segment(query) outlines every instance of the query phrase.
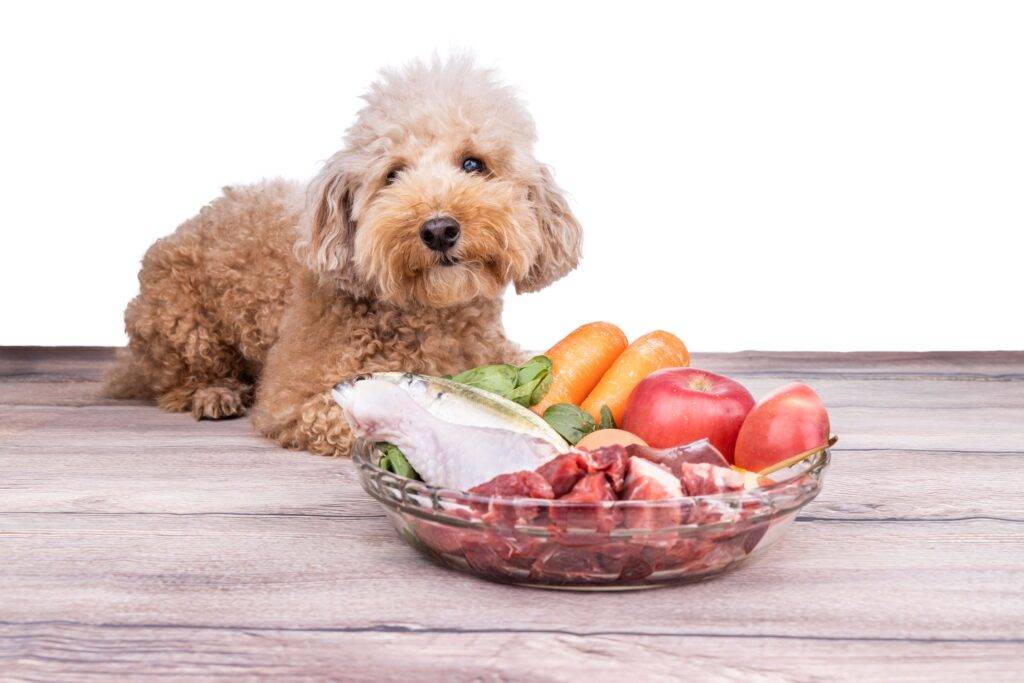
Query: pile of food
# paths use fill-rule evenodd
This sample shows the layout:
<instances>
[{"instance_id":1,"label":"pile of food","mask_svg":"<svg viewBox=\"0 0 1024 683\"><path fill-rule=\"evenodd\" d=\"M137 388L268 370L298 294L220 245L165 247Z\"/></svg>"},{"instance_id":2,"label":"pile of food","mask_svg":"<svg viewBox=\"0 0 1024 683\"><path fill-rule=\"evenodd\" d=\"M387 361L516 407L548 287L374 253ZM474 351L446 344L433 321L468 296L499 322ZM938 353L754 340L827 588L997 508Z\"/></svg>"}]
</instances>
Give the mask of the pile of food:
<instances>
[{"instance_id":1,"label":"pile of food","mask_svg":"<svg viewBox=\"0 0 1024 683\"><path fill-rule=\"evenodd\" d=\"M757 403L742 385L723 376L689 367L689 354L682 340L664 331L651 332L630 344L616 326L598 321L579 328L549 350L521 365L489 365L444 378L398 373L378 373L338 384L334 393L363 449L375 449L375 465L397 476L424 482L433 491L432 510L400 520L417 542L439 557L459 560L477 572L497 578L544 583L639 581L658 572L693 574L718 570L747 556L762 540L775 513L788 510L785 500L817 493L817 482L801 477L787 479L782 487L767 475L824 450L829 440L829 417L816 393L804 384L791 384L774 391ZM397 495L408 504L407 490Z\"/></svg>"}]
</instances>

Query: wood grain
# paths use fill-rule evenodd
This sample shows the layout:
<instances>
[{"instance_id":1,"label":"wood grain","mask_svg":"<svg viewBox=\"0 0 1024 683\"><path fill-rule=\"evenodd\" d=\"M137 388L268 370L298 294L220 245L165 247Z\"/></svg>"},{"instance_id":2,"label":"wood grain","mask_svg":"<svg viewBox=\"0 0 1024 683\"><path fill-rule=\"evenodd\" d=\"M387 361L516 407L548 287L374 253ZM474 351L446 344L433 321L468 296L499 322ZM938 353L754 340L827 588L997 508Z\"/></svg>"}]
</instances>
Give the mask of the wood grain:
<instances>
[{"instance_id":1,"label":"wood grain","mask_svg":"<svg viewBox=\"0 0 1024 683\"><path fill-rule=\"evenodd\" d=\"M978 671L989 672L988 681L1019 681L1020 644L1011 642L979 642L747 638L664 634L644 635L616 632L570 633L558 630L529 632L420 629L370 626L363 629L284 629L124 626L41 623L0 628L0 642L11 642L24 678L42 681L73 677L78 680L103 680L147 674L185 680L262 676L280 680L325 680L405 683L409 681L498 681L521 680L551 682L640 680L658 682L687 680L766 681L880 680L927 681L967 680Z\"/></svg>"},{"instance_id":2,"label":"wood grain","mask_svg":"<svg viewBox=\"0 0 1024 683\"><path fill-rule=\"evenodd\" d=\"M248 421L200 422L137 402L114 402L98 397L99 379L114 357L111 349L0 349L0 678L20 680L102 680L128 677L389 680L674 680L685 678L729 680L1020 680L1024 660L1024 352L933 354L698 354L695 363L739 378L758 396L787 380L806 379L824 396L841 440L820 498L805 509L782 542L759 561L712 582L640 593L584 594L538 591L497 585L432 566L398 539L374 502L359 489L349 462L284 451L253 435Z\"/></svg>"}]
</instances>

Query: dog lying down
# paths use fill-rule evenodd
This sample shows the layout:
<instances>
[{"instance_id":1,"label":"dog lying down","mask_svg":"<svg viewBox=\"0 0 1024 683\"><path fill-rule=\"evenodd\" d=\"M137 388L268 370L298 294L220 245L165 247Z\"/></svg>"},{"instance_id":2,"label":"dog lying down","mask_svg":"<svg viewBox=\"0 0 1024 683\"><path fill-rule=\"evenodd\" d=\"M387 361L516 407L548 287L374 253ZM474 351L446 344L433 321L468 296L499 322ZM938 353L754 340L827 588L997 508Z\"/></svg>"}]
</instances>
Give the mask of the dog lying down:
<instances>
[{"instance_id":1,"label":"dog lying down","mask_svg":"<svg viewBox=\"0 0 1024 683\"><path fill-rule=\"evenodd\" d=\"M365 105L345 135L343 146L307 186L279 180L230 189L146 252L139 275L140 292L124 312L129 344L107 382L110 397L150 398L167 411L190 411L194 417L216 419L242 415L252 403L256 429L285 447L342 456L350 449L350 431L329 391L339 379L362 373L399 370L437 376L484 364L521 359L520 349L505 337L501 321L502 293L511 283L519 293L539 290L575 268L580 255L581 230L548 170L534 158L535 124L513 91L461 56L446 62L414 63L399 71L384 71L365 97Z\"/></svg>"}]
</instances>

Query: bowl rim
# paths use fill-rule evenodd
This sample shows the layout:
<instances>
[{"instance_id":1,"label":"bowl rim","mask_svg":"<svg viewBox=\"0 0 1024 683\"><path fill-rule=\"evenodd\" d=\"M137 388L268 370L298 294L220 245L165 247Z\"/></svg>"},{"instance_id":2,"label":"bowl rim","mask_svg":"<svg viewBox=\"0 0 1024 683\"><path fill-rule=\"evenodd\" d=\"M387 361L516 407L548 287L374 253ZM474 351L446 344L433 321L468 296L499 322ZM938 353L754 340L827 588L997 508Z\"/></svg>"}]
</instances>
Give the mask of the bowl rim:
<instances>
[{"instance_id":1,"label":"bowl rim","mask_svg":"<svg viewBox=\"0 0 1024 683\"><path fill-rule=\"evenodd\" d=\"M765 504L772 494L789 488L799 480L809 476L814 483L813 488L819 488L821 475L831 461L831 447L824 447L804 460L782 471L793 475L753 489L656 500L621 500L590 502L583 502L555 499L524 497L487 496L456 489L430 485L425 482L404 477L382 469L368 457L375 448L375 443L362 439L357 439L352 452L352 459L358 468L383 481L391 482L401 488L404 499L408 493L428 496L433 499L446 499L452 502L517 507L531 507L566 508L576 510L597 509L647 509L674 508L682 504L707 502L730 503L737 501L758 501ZM383 499L388 502L398 502L391 499Z\"/></svg>"}]
</instances>

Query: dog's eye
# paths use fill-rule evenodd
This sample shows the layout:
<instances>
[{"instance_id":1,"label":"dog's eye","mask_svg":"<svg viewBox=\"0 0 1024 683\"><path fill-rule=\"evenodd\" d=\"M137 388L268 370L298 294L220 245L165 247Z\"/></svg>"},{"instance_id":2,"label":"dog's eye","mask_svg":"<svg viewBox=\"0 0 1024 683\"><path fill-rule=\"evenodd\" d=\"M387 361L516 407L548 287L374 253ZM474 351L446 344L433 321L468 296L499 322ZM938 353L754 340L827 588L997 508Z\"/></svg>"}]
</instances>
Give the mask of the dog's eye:
<instances>
[{"instance_id":1,"label":"dog's eye","mask_svg":"<svg viewBox=\"0 0 1024 683\"><path fill-rule=\"evenodd\" d=\"M482 160L474 157L467 157L462 161L461 166L462 170L467 173L481 173L485 172L485 166Z\"/></svg>"},{"instance_id":2,"label":"dog's eye","mask_svg":"<svg viewBox=\"0 0 1024 683\"><path fill-rule=\"evenodd\" d=\"M396 180L399 174L403 168L399 167L393 169L389 171L385 179L386 184L390 185Z\"/></svg>"}]
</instances>

